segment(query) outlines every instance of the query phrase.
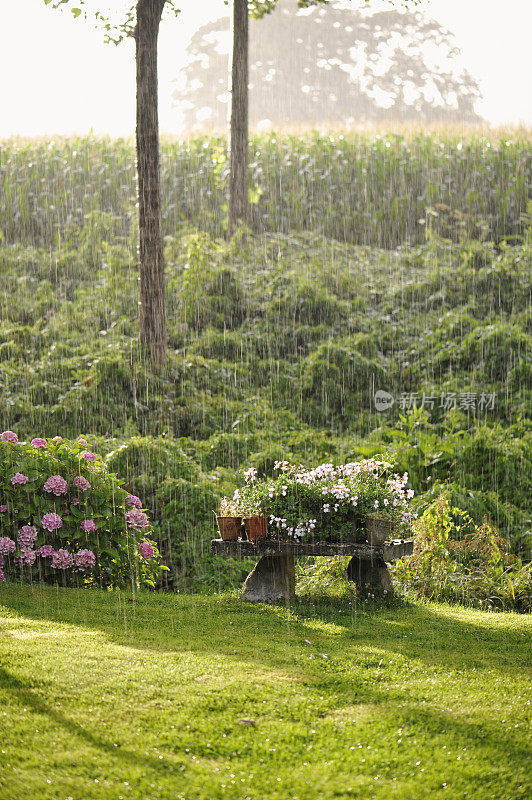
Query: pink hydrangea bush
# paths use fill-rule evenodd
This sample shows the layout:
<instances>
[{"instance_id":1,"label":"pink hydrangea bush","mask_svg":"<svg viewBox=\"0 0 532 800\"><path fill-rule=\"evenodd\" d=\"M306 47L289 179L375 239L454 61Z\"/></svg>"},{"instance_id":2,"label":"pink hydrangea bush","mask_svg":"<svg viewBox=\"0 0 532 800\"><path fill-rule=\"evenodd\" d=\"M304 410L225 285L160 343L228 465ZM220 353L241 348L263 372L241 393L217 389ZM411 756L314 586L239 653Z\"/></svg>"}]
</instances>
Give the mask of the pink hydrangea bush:
<instances>
[{"instance_id":1,"label":"pink hydrangea bush","mask_svg":"<svg viewBox=\"0 0 532 800\"><path fill-rule=\"evenodd\" d=\"M140 498L127 492L115 475L108 472L104 461L88 448L88 441L81 437L74 443L57 436L49 439L37 435L29 443L21 442L14 431L4 431L0 436L0 582L10 577L40 579L51 582L59 580L67 585L92 584L111 587L130 585L131 575L145 585L155 586L163 569L155 543L149 540L150 521Z\"/></svg>"}]
</instances>

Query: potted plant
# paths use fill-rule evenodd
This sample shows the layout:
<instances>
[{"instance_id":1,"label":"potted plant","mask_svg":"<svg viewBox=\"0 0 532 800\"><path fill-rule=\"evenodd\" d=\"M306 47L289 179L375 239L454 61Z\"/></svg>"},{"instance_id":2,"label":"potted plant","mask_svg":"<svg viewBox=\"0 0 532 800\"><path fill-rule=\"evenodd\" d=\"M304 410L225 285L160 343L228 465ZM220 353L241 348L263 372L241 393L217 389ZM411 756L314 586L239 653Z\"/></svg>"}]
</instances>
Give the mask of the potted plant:
<instances>
[{"instance_id":1,"label":"potted plant","mask_svg":"<svg viewBox=\"0 0 532 800\"><path fill-rule=\"evenodd\" d=\"M257 481L257 471L254 467L244 473L245 483L241 490L236 491L234 497L242 510L244 527L248 540L255 544L258 540L266 538L268 530L268 519L265 513L267 483Z\"/></svg>"},{"instance_id":2,"label":"potted plant","mask_svg":"<svg viewBox=\"0 0 532 800\"><path fill-rule=\"evenodd\" d=\"M216 518L221 538L225 541L236 541L241 534L242 518L238 513L238 508L235 501L224 497L220 502L218 514Z\"/></svg>"},{"instance_id":3,"label":"potted plant","mask_svg":"<svg viewBox=\"0 0 532 800\"><path fill-rule=\"evenodd\" d=\"M390 538L394 528L394 520L382 512L379 514L368 514L366 517L366 523L367 539L370 545L380 547Z\"/></svg>"}]
</instances>

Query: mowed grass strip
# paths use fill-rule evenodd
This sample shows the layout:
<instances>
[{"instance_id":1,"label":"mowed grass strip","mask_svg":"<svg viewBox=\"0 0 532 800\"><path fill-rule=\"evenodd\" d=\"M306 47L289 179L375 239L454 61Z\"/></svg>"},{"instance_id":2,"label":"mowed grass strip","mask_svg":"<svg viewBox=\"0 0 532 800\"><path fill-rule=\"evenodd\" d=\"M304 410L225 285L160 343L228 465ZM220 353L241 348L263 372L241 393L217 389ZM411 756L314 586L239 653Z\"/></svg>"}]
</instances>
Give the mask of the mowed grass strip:
<instances>
[{"instance_id":1,"label":"mowed grass strip","mask_svg":"<svg viewBox=\"0 0 532 800\"><path fill-rule=\"evenodd\" d=\"M0 800L68 800L113 799L232 800L311 800L329 798L528 798L532 792L530 773L531 618L514 614L490 614L449 606L396 604L368 609L346 603L313 604L298 602L293 608L250 606L229 595L203 596L139 594L134 600L124 593L7 585L0 588Z\"/></svg>"}]
</instances>

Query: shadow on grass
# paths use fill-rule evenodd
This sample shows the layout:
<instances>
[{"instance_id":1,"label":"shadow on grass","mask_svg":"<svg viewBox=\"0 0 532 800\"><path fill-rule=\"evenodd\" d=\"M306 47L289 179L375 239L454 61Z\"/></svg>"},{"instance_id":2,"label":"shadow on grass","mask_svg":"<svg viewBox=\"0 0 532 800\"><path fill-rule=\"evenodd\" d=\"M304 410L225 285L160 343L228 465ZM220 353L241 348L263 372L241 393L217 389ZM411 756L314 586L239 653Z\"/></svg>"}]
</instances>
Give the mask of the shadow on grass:
<instances>
[{"instance_id":1,"label":"shadow on grass","mask_svg":"<svg viewBox=\"0 0 532 800\"><path fill-rule=\"evenodd\" d=\"M160 760L141 753L137 750L131 751L106 740L102 737L96 735L45 702L40 695L27 686L8 670L0 666L0 687L10 692L13 697L17 699L20 705L48 718L57 725L96 749L127 762L135 766L141 764L147 767L173 775L181 775L186 769L185 762L172 765L167 763L162 764Z\"/></svg>"},{"instance_id":2,"label":"shadow on grass","mask_svg":"<svg viewBox=\"0 0 532 800\"><path fill-rule=\"evenodd\" d=\"M523 634L522 625L513 628L506 624L499 624L499 615L483 612L480 625L462 616L459 608L444 612L435 607L414 604L396 597L366 605L351 601L297 599L291 607L247 604L234 595L172 595L141 593L134 598L122 592L101 592L97 590L75 590L35 586L4 586L0 591L0 605L16 614L36 620L44 620L79 626L102 631L109 640L118 644L161 651L211 653L262 664L266 667L293 672L295 658L310 640L316 648L330 648L345 656L362 648L386 651L433 666L498 670L516 675L529 672L532 665L530 654L531 636Z\"/></svg>"}]
</instances>

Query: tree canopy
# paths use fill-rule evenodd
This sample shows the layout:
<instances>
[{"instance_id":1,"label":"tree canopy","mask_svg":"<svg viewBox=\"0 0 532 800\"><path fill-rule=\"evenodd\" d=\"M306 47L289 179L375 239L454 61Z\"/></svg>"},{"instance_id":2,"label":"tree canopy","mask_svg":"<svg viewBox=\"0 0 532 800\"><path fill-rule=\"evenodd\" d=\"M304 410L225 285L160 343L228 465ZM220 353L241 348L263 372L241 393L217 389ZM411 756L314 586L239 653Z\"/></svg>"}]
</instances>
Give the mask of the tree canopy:
<instances>
[{"instance_id":1,"label":"tree canopy","mask_svg":"<svg viewBox=\"0 0 532 800\"><path fill-rule=\"evenodd\" d=\"M437 23L416 11L396 8L375 12L370 8L349 9L332 6L321 8L305 0L306 9L294 0L279 0L271 5L276 9L259 22L252 20L250 26L250 122L253 127L268 119L274 127L285 124L311 124L317 121L341 124L380 119L392 115L409 120L475 121L474 105L479 95L477 83L463 67L452 34ZM210 128L224 129L227 117L227 40L230 19L223 18L199 28L188 47L189 60L179 75L174 97L183 110L185 126L189 130Z\"/></svg>"}]
</instances>

